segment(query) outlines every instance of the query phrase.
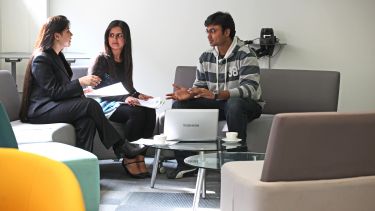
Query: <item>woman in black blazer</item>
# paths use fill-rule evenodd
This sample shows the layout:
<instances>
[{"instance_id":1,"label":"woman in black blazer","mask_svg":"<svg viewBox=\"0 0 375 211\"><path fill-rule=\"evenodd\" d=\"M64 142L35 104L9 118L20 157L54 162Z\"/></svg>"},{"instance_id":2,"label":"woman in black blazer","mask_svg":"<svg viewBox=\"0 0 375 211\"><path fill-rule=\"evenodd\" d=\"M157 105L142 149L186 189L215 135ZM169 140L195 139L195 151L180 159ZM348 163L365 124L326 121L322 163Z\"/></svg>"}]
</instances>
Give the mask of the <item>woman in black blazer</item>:
<instances>
[{"instance_id":1,"label":"woman in black blazer","mask_svg":"<svg viewBox=\"0 0 375 211\"><path fill-rule=\"evenodd\" d=\"M69 20L64 16L58 16L50 17L41 29L35 46L35 50L29 62L26 70L23 91L23 95L20 113L20 119L24 122L28 122L36 124L56 123L60 122L69 123L75 127L76 133L76 146L92 152L94 137L97 129L102 142L106 148L113 147L114 151L118 158L132 158L144 152L146 148L140 148L128 143L128 141L123 139L107 120L99 104L94 100L85 97L82 86L97 86L101 81L100 77L92 75L85 76L75 80L71 81L72 71L63 54L61 51L66 47L70 46L72 34L69 28Z\"/></svg>"}]
</instances>

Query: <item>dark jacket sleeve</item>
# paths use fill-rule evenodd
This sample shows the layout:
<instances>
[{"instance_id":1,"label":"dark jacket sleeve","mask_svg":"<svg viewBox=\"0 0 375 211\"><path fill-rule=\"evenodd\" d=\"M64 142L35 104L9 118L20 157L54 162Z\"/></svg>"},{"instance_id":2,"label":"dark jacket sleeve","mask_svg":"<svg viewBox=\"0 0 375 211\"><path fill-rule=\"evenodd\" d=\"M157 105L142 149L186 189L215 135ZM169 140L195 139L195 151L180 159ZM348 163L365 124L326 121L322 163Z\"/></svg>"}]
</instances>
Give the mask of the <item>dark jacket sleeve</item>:
<instances>
[{"instance_id":1,"label":"dark jacket sleeve","mask_svg":"<svg viewBox=\"0 0 375 211\"><path fill-rule=\"evenodd\" d=\"M32 63L32 70L33 80L35 80L39 87L44 91L46 95L50 96L52 100L57 101L65 99L80 96L84 93L80 85L78 80L70 81L68 73L63 71L66 71L63 66L60 65L47 56L43 54L35 57Z\"/></svg>"}]
</instances>

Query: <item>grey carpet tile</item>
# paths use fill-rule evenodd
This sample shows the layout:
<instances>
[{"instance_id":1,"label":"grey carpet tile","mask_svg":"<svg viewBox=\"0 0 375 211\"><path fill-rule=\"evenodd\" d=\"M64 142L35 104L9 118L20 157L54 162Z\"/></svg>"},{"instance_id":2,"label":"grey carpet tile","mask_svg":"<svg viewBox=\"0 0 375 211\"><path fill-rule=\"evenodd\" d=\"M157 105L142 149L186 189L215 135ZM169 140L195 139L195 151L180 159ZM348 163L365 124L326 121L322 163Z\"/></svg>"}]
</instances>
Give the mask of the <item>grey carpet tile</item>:
<instances>
[{"instance_id":1,"label":"grey carpet tile","mask_svg":"<svg viewBox=\"0 0 375 211\"><path fill-rule=\"evenodd\" d=\"M191 210L195 189L196 177L188 177L180 179L167 179L165 174L158 174L154 188L150 188L150 178L142 179L136 179L132 178L126 173L121 165L119 161L100 161L100 174L101 178L100 183L101 192L100 207L100 211L106 211L125 210L130 211L145 210L160 211L158 210L169 211L180 211ZM207 197L200 200L199 207L203 210L219 210L220 202L220 172L216 171L207 171L206 179ZM168 171L176 167L176 163L172 161L162 163ZM152 158L147 158L146 163L151 173L152 165Z\"/></svg>"},{"instance_id":2,"label":"grey carpet tile","mask_svg":"<svg viewBox=\"0 0 375 211\"><path fill-rule=\"evenodd\" d=\"M162 210L169 210L177 208L191 208L193 200L193 194L183 193L162 193L140 192L131 193L127 200L116 209L119 210L145 210L145 208L152 208L153 210L157 209ZM219 198L213 198L209 195L204 199L200 200L199 207L202 208L218 208L220 203Z\"/></svg>"}]
</instances>

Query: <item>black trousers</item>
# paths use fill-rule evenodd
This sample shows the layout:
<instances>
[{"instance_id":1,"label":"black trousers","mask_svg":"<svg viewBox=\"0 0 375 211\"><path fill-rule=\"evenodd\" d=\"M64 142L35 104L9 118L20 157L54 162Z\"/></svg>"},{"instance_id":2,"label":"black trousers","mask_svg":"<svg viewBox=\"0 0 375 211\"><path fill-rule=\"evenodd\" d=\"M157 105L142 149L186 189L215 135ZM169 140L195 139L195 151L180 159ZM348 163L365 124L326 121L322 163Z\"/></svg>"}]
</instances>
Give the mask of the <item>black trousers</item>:
<instances>
[{"instance_id":1,"label":"black trousers","mask_svg":"<svg viewBox=\"0 0 375 211\"><path fill-rule=\"evenodd\" d=\"M121 141L121 137L105 116L100 105L94 99L77 97L75 98L64 100L57 106L42 115L35 117L29 119L30 123L37 124L60 123L70 123L75 127L76 137L76 146L89 151L93 151L93 144L96 131L97 130L100 138L105 147L108 149L116 143Z\"/></svg>"},{"instance_id":2,"label":"black trousers","mask_svg":"<svg viewBox=\"0 0 375 211\"><path fill-rule=\"evenodd\" d=\"M212 100L204 98L198 98L185 101L176 101L172 104L172 108L177 109L189 109L219 109L219 120L227 120L228 130L234 132L238 132L238 136L241 140L242 147L237 148L232 151L247 151L246 135L247 123L257 118L261 115L262 109L260 105L256 102L252 100L248 99L238 98L230 98L227 100ZM183 165L184 164L183 160L187 157L192 155L196 153L186 151L176 151L175 154L176 159L179 165Z\"/></svg>"},{"instance_id":3,"label":"black trousers","mask_svg":"<svg viewBox=\"0 0 375 211\"><path fill-rule=\"evenodd\" d=\"M109 119L112 121L125 124L125 136L128 141L132 141L137 140L141 138L149 138L153 136L156 120L156 114L155 109L137 106L132 106L125 104L121 104L116 110L110 117Z\"/></svg>"}]
</instances>

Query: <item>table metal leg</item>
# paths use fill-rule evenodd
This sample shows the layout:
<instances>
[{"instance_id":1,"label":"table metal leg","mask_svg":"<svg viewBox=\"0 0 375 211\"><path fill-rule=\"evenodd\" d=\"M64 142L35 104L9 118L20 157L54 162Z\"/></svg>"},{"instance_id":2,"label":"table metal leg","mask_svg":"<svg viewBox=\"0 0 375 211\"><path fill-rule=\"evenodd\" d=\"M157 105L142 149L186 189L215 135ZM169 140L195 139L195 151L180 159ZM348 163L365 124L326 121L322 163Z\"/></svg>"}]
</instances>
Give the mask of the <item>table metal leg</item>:
<instances>
[{"instance_id":1,"label":"table metal leg","mask_svg":"<svg viewBox=\"0 0 375 211\"><path fill-rule=\"evenodd\" d=\"M197 210L199 205L200 193L202 189L202 185L205 173L205 169L203 168L199 168L198 173L196 185L194 197L193 206L193 211L195 211Z\"/></svg>"},{"instance_id":2,"label":"table metal leg","mask_svg":"<svg viewBox=\"0 0 375 211\"><path fill-rule=\"evenodd\" d=\"M202 190L201 195L202 198L206 198L206 177L205 179L206 175L207 174L203 173L202 178L202 188L201 192Z\"/></svg>"},{"instance_id":3,"label":"table metal leg","mask_svg":"<svg viewBox=\"0 0 375 211\"><path fill-rule=\"evenodd\" d=\"M154 161L152 174L151 179L151 185L150 183L151 188L155 188L154 187L155 182L158 169L159 164L159 160L161 149L156 149L155 155L154 157Z\"/></svg>"},{"instance_id":4,"label":"table metal leg","mask_svg":"<svg viewBox=\"0 0 375 211\"><path fill-rule=\"evenodd\" d=\"M11 62L11 72L14 79L16 80L16 62Z\"/></svg>"},{"instance_id":5,"label":"table metal leg","mask_svg":"<svg viewBox=\"0 0 375 211\"><path fill-rule=\"evenodd\" d=\"M206 197L206 187L205 178L206 174L204 173L202 176L202 180L201 178L202 182L201 197L204 198ZM200 159L201 162L204 162L204 153L205 153L204 151L200 151L199 154L201 158Z\"/></svg>"},{"instance_id":6,"label":"table metal leg","mask_svg":"<svg viewBox=\"0 0 375 211\"><path fill-rule=\"evenodd\" d=\"M5 62L10 62L11 64L11 73L15 81L16 81L16 63L21 61L23 59L17 58L5 58Z\"/></svg>"}]
</instances>

